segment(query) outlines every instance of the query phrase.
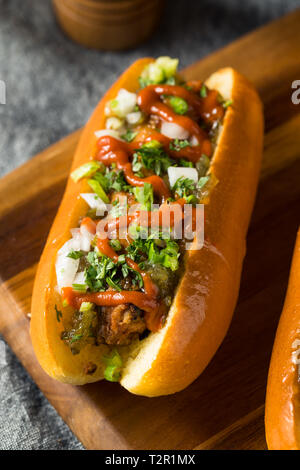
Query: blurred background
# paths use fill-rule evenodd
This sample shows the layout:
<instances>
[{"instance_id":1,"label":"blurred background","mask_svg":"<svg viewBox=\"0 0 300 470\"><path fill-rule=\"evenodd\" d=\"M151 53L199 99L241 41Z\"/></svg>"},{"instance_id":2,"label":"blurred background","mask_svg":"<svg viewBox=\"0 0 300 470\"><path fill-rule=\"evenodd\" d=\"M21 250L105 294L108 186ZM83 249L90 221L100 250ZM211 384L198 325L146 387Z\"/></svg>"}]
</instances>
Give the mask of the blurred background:
<instances>
[{"instance_id":1,"label":"blurred background","mask_svg":"<svg viewBox=\"0 0 300 470\"><path fill-rule=\"evenodd\" d=\"M0 104L0 177L9 172L43 149L84 124L102 95L124 69L138 57L168 55L180 58L180 66L184 67L250 31L298 7L300 0L248 0L244 2L237 0L166 0L164 10L159 16L159 23L149 38L134 48L117 52L86 49L69 39L58 26L50 0L0 0L0 79L6 84L6 104ZM81 445L40 392L0 336L0 449L82 449Z\"/></svg>"}]
</instances>

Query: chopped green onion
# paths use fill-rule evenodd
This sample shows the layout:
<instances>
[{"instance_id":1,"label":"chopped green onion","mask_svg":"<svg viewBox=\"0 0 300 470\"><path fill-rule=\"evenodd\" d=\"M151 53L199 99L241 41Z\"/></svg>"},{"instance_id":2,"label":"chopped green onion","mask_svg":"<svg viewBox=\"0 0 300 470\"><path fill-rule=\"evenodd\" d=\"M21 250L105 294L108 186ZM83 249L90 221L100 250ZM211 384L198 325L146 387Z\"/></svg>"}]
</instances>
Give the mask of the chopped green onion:
<instances>
[{"instance_id":1,"label":"chopped green onion","mask_svg":"<svg viewBox=\"0 0 300 470\"><path fill-rule=\"evenodd\" d=\"M205 85L203 84L200 90L200 96L203 98L207 97L207 89Z\"/></svg>"},{"instance_id":2,"label":"chopped green onion","mask_svg":"<svg viewBox=\"0 0 300 470\"><path fill-rule=\"evenodd\" d=\"M146 66L142 72L141 76L139 78L140 85L142 88L150 84L165 83L169 81L175 76L177 69L178 63L178 59L172 59L169 57L164 56L159 58L154 62L152 62Z\"/></svg>"},{"instance_id":3,"label":"chopped green onion","mask_svg":"<svg viewBox=\"0 0 300 470\"><path fill-rule=\"evenodd\" d=\"M203 204L207 204L209 201L211 192L218 183L218 180L214 173L209 173L208 175L199 179L198 186L198 191L199 203Z\"/></svg>"},{"instance_id":4,"label":"chopped green onion","mask_svg":"<svg viewBox=\"0 0 300 470\"><path fill-rule=\"evenodd\" d=\"M86 292L87 288L88 287L84 284L72 284L73 291L74 290L80 292Z\"/></svg>"},{"instance_id":5,"label":"chopped green onion","mask_svg":"<svg viewBox=\"0 0 300 470\"><path fill-rule=\"evenodd\" d=\"M109 242L110 246L116 251L120 251L122 248L122 246L119 240L115 239L111 239Z\"/></svg>"},{"instance_id":6,"label":"chopped green onion","mask_svg":"<svg viewBox=\"0 0 300 470\"><path fill-rule=\"evenodd\" d=\"M166 76L166 78L170 78L174 76L177 70L178 65L179 61L177 58L173 59L167 56L162 56L156 59L156 65L160 67L164 72Z\"/></svg>"},{"instance_id":7,"label":"chopped green onion","mask_svg":"<svg viewBox=\"0 0 300 470\"><path fill-rule=\"evenodd\" d=\"M115 115L119 116L120 113L119 108L119 103L118 99L113 99L109 102L109 106L111 110ZM120 117L122 117L121 114Z\"/></svg>"},{"instance_id":8,"label":"chopped green onion","mask_svg":"<svg viewBox=\"0 0 300 470\"><path fill-rule=\"evenodd\" d=\"M121 263L125 263L126 261L125 255L123 254L121 255L119 255L118 258L118 262Z\"/></svg>"},{"instance_id":9,"label":"chopped green onion","mask_svg":"<svg viewBox=\"0 0 300 470\"><path fill-rule=\"evenodd\" d=\"M106 280L107 284L114 289L120 292L121 292L122 289L121 289L119 285L114 282L111 278L107 277Z\"/></svg>"},{"instance_id":10,"label":"chopped green onion","mask_svg":"<svg viewBox=\"0 0 300 470\"><path fill-rule=\"evenodd\" d=\"M183 99L179 97L175 96L170 96L172 97L168 98L168 101L174 112L181 115L185 114L188 110L188 103Z\"/></svg>"},{"instance_id":11,"label":"chopped green onion","mask_svg":"<svg viewBox=\"0 0 300 470\"><path fill-rule=\"evenodd\" d=\"M99 182L99 181L93 179L89 179L88 182L89 185L97 195L104 203L108 203L110 202L108 197L104 190Z\"/></svg>"},{"instance_id":12,"label":"chopped green onion","mask_svg":"<svg viewBox=\"0 0 300 470\"><path fill-rule=\"evenodd\" d=\"M82 302L81 306L80 307L80 312L84 313L89 311L93 309L94 305L93 303L89 302Z\"/></svg>"},{"instance_id":13,"label":"chopped green onion","mask_svg":"<svg viewBox=\"0 0 300 470\"><path fill-rule=\"evenodd\" d=\"M198 182L197 185L199 189L203 188L209 180L210 179L209 175L207 176L201 177Z\"/></svg>"},{"instance_id":14,"label":"chopped green onion","mask_svg":"<svg viewBox=\"0 0 300 470\"><path fill-rule=\"evenodd\" d=\"M151 149L160 149L162 148L162 144L158 141L154 139L148 142L144 143L142 147L144 148Z\"/></svg>"},{"instance_id":15,"label":"chopped green onion","mask_svg":"<svg viewBox=\"0 0 300 470\"><path fill-rule=\"evenodd\" d=\"M93 175L93 179L99 182L101 186L106 193L107 189L108 191L109 185L108 181L105 175L98 171Z\"/></svg>"},{"instance_id":16,"label":"chopped green onion","mask_svg":"<svg viewBox=\"0 0 300 470\"><path fill-rule=\"evenodd\" d=\"M81 334L77 334L79 335L74 335L71 340L70 342L71 344L75 342L80 340L81 338L82 340L83 335Z\"/></svg>"},{"instance_id":17,"label":"chopped green onion","mask_svg":"<svg viewBox=\"0 0 300 470\"><path fill-rule=\"evenodd\" d=\"M176 80L174 76L173 76L169 78L164 82L169 85L174 85L176 84Z\"/></svg>"},{"instance_id":18,"label":"chopped green onion","mask_svg":"<svg viewBox=\"0 0 300 470\"><path fill-rule=\"evenodd\" d=\"M204 154L202 154L200 158L197 162L196 164L196 168L198 172L199 176L205 176L210 165L210 161L209 157Z\"/></svg>"},{"instance_id":19,"label":"chopped green onion","mask_svg":"<svg viewBox=\"0 0 300 470\"><path fill-rule=\"evenodd\" d=\"M119 367L113 365L111 366L107 366L105 369L104 374L104 378L109 381L112 382L118 382L120 377L120 372Z\"/></svg>"},{"instance_id":20,"label":"chopped green onion","mask_svg":"<svg viewBox=\"0 0 300 470\"><path fill-rule=\"evenodd\" d=\"M100 162L95 161L91 161L91 162L86 163L81 166L75 170L71 173L71 178L72 178L74 182L78 182L79 180L83 178L92 176L99 168L100 166Z\"/></svg>"},{"instance_id":21,"label":"chopped green onion","mask_svg":"<svg viewBox=\"0 0 300 470\"><path fill-rule=\"evenodd\" d=\"M146 210L150 211L153 203L153 188L151 184L149 183L143 183L145 184L141 187L134 187L133 189L133 193L138 202L141 204L141 210Z\"/></svg>"},{"instance_id":22,"label":"chopped green onion","mask_svg":"<svg viewBox=\"0 0 300 470\"><path fill-rule=\"evenodd\" d=\"M229 99L231 100L228 100L224 102L223 102L222 106L225 108L227 108L233 104L233 100Z\"/></svg>"},{"instance_id":23,"label":"chopped green onion","mask_svg":"<svg viewBox=\"0 0 300 470\"><path fill-rule=\"evenodd\" d=\"M194 168L194 166L193 162L189 161L185 159L179 159L179 166L191 168Z\"/></svg>"},{"instance_id":24,"label":"chopped green onion","mask_svg":"<svg viewBox=\"0 0 300 470\"><path fill-rule=\"evenodd\" d=\"M104 378L109 381L113 382L117 382L120 378L120 374L123 363L120 355L117 350L113 350L111 354L108 356L103 356L103 362L105 363L106 367L104 371Z\"/></svg>"}]
</instances>

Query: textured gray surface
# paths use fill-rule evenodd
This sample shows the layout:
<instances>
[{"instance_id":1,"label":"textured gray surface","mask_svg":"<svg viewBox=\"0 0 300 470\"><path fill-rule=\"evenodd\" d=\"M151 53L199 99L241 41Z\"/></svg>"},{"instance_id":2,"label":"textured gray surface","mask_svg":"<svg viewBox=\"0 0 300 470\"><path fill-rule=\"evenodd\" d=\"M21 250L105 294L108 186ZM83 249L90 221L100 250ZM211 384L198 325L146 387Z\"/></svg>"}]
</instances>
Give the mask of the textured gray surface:
<instances>
[{"instance_id":1,"label":"textured gray surface","mask_svg":"<svg viewBox=\"0 0 300 470\"><path fill-rule=\"evenodd\" d=\"M146 55L170 55L179 57L183 67L253 29L299 6L299 0L249 0L242 2L238 0L167 0L167 8L161 23L154 36L147 42L136 49L120 53L101 52L86 50L68 40L58 28L52 14L50 0L0 0L0 79L6 82L6 105L0 105L0 176L10 171L50 144L84 124L102 94L124 68L137 58ZM0 336L0 449L82 449L81 445L40 392Z\"/></svg>"}]
</instances>

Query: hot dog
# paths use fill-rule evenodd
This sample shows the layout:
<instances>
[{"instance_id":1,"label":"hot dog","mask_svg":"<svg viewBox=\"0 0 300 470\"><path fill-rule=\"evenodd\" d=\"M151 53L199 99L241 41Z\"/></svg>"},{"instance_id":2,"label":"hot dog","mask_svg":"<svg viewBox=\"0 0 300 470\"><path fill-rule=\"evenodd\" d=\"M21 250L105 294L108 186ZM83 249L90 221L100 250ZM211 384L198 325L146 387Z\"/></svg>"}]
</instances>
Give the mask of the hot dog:
<instances>
[{"instance_id":1,"label":"hot dog","mask_svg":"<svg viewBox=\"0 0 300 470\"><path fill-rule=\"evenodd\" d=\"M300 412L299 393L300 387L299 383L300 371L300 298L299 276L300 274L300 229L298 233L294 252L286 298L276 334L270 365L268 377L265 412L265 423L267 444L270 450L300 450Z\"/></svg>"},{"instance_id":2,"label":"hot dog","mask_svg":"<svg viewBox=\"0 0 300 470\"><path fill-rule=\"evenodd\" d=\"M260 99L251 84L235 70L226 68L214 73L206 82L196 81L185 82L176 71L178 60L162 57L156 60L147 58L136 61L112 87L100 102L84 130L76 151L66 190L39 263L33 292L31 318L31 338L39 362L49 375L60 381L78 385L104 378L118 382L132 393L148 396L167 395L183 389L198 377L216 352L228 329L236 303L245 248L245 239L255 196L261 160L263 136L263 114ZM204 221L204 243L197 226L200 219ZM189 237L183 229L189 229Z\"/></svg>"}]
</instances>

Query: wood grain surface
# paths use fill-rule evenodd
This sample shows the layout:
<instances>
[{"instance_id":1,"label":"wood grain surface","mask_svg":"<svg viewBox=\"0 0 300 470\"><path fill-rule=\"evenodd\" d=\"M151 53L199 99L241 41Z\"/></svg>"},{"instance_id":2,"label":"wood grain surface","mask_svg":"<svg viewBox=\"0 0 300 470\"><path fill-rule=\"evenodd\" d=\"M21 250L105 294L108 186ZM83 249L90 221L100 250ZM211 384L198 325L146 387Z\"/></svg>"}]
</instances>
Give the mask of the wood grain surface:
<instances>
[{"instance_id":1,"label":"wood grain surface","mask_svg":"<svg viewBox=\"0 0 300 470\"><path fill-rule=\"evenodd\" d=\"M38 155L0 181L0 281L0 331L42 391L85 446L92 449L266 449L263 420L266 379L274 336L286 289L290 262L300 215L300 107L291 103L291 82L300 78L299 46L300 42L300 10L254 32L186 69L185 76L189 78L204 78L221 66L230 65L247 75L256 85L265 105L266 133L263 165L256 203L249 232L239 300L229 333L213 360L198 380L185 390L175 395L150 399L131 395L117 384L105 382L81 387L75 387L58 383L46 376L36 361L30 342L27 314L30 310L30 299L36 266L64 189L66 178L80 131L74 133Z\"/></svg>"}]
</instances>

